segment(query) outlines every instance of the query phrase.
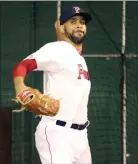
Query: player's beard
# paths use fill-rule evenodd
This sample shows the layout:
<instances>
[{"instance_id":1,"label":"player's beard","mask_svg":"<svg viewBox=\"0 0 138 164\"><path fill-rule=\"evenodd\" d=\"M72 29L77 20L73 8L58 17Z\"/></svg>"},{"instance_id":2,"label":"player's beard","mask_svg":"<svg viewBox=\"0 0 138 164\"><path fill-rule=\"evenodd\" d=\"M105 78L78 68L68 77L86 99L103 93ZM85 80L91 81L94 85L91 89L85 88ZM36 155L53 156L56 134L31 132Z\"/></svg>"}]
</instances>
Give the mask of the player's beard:
<instances>
[{"instance_id":1,"label":"player's beard","mask_svg":"<svg viewBox=\"0 0 138 164\"><path fill-rule=\"evenodd\" d=\"M69 33L66 29L65 27L65 33L66 37L68 37L71 41L77 45L81 45L79 44L83 43L85 36L85 34L82 35L84 36L79 37L81 36L77 36L76 37L75 32Z\"/></svg>"}]
</instances>

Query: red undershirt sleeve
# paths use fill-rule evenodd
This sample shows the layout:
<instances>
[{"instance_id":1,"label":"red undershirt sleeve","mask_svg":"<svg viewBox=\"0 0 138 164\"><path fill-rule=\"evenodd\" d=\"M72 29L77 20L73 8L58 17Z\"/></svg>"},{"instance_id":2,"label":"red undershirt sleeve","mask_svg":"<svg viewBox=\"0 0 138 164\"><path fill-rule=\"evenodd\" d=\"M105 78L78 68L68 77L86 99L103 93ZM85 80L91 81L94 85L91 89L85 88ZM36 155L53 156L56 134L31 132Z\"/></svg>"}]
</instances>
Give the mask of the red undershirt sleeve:
<instances>
[{"instance_id":1,"label":"red undershirt sleeve","mask_svg":"<svg viewBox=\"0 0 138 164\"><path fill-rule=\"evenodd\" d=\"M13 70L13 78L18 77L16 76L21 76L25 77L27 73L34 70L39 71L47 71L52 72L58 69L59 67L58 61L61 59L56 55L60 53L56 52L59 51L58 44L59 43L50 43L45 45L35 52L27 57L23 60L17 64L15 66Z\"/></svg>"},{"instance_id":2,"label":"red undershirt sleeve","mask_svg":"<svg viewBox=\"0 0 138 164\"><path fill-rule=\"evenodd\" d=\"M23 60L17 64L15 66L13 70L13 75L14 79L15 77L20 76L25 77L27 73L34 70L35 69L37 69L37 64L35 59L27 59Z\"/></svg>"}]
</instances>

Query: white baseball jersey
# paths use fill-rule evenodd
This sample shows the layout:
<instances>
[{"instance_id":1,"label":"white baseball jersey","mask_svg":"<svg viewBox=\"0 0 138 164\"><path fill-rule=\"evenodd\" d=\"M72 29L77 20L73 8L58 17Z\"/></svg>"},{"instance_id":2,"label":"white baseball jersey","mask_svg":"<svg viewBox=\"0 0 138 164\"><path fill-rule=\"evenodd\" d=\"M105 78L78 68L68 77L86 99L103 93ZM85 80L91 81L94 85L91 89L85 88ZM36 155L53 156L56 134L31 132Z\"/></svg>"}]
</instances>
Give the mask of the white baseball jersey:
<instances>
[{"instance_id":1,"label":"white baseball jersey","mask_svg":"<svg viewBox=\"0 0 138 164\"><path fill-rule=\"evenodd\" d=\"M49 117L52 118L57 119L65 121L71 121L75 123L85 123L87 120L87 108L88 100L90 89L91 84L89 79L88 70L86 63L84 59L79 53L76 48L69 43L68 43L64 41L55 41L57 42L52 42L47 44L42 47L37 51L28 57L29 58L35 58L35 59L37 63L37 70L45 71L43 72L44 78L44 93L56 99L60 100L60 109L58 114L54 117ZM44 117L48 117L46 116L41 116ZM38 80L40 79L35 79Z\"/></svg>"}]
</instances>

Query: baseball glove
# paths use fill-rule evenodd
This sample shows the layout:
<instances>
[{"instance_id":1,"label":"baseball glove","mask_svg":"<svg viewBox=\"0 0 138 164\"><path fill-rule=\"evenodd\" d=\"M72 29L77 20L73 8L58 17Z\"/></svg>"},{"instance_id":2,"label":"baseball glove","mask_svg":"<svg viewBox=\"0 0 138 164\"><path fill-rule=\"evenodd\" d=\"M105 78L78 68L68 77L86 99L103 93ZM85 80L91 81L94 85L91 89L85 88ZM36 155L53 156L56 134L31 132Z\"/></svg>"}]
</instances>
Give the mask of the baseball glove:
<instances>
[{"instance_id":1,"label":"baseball glove","mask_svg":"<svg viewBox=\"0 0 138 164\"><path fill-rule=\"evenodd\" d=\"M37 90L32 88L27 88L29 89L24 90L19 94L18 94L14 100L18 103L20 103L22 105L21 112L22 110L22 109L26 109L32 112L34 112L38 115L54 116L58 113L60 106L60 101L58 100L56 100L52 98L47 95L42 94L42 93Z\"/></svg>"}]
</instances>

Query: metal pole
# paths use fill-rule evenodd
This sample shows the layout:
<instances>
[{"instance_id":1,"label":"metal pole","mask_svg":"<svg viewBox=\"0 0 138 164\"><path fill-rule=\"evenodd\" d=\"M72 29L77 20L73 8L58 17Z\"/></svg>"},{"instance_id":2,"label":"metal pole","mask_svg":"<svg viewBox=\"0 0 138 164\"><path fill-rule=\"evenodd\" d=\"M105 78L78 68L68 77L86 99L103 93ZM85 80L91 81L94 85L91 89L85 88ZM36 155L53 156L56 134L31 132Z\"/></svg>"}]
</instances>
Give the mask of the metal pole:
<instances>
[{"instance_id":1,"label":"metal pole","mask_svg":"<svg viewBox=\"0 0 138 164\"><path fill-rule=\"evenodd\" d=\"M57 19L59 19L61 12L61 0L58 0L57 3Z\"/></svg>"},{"instance_id":2,"label":"metal pole","mask_svg":"<svg viewBox=\"0 0 138 164\"><path fill-rule=\"evenodd\" d=\"M123 134L122 132L123 144L123 164L127 164L127 121L126 116L127 118L126 103L127 96L126 89L126 65L125 56L126 40L126 1L124 0L122 2L122 47L121 51L122 55L122 73L123 79L122 83L123 81L122 87L123 91L122 89L122 117L123 115L122 122L123 120L122 125L122 130Z\"/></svg>"}]
</instances>

